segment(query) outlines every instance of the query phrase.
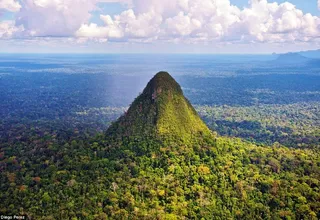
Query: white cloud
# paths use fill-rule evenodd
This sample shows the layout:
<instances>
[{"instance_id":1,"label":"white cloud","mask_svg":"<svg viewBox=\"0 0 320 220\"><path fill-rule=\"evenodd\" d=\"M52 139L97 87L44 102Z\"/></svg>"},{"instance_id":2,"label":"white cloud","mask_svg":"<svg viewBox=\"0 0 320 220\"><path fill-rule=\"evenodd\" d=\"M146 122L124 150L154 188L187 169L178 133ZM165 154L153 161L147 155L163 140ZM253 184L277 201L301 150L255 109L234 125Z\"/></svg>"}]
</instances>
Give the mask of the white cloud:
<instances>
[{"instance_id":1,"label":"white cloud","mask_svg":"<svg viewBox=\"0 0 320 220\"><path fill-rule=\"evenodd\" d=\"M148 12L136 15L132 9L129 9L121 14L120 16L115 16L115 22L119 24L124 30L127 36L130 37L145 38L149 38L159 34L160 30L160 26L162 22L162 18L161 14L159 14L152 10Z\"/></svg>"},{"instance_id":2,"label":"white cloud","mask_svg":"<svg viewBox=\"0 0 320 220\"><path fill-rule=\"evenodd\" d=\"M23 28L22 26L16 27L15 22L13 21L0 21L0 38L10 38L14 36L14 34L23 30Z\"/></svg>"},{"instance_id":3,"label":"white cloud","mask_svg":"<svg viewBox=\"0 0 320 220\"><path fill-rule=\"evenodd\" d=\"M320 28L319 30L320 21L319 17L313 16L310 14L305 14L300 10L296 8L293 4L286 2L282 4L273 3L269 3L265 0L252 0L252 3L250 7L243 10L240 14L240 22L234 23L229 30L229 36L234 37L237 33L244 39L256 41L276 42L293 41L307 41L317 39L320 35Z\"/></svg>"},{"instance_id":4,"label":"white cloud","mask_svg":"<svg viewBox=\"0 0 320 220\"><path fill-rule=\"evenodd\" d=\"M320 0L318 0L318 8L320 11Z\"/></svg>"},{"instance_id":5,"label":"white cloud","mask_svg":"<svg viewBox=\"0 0 320 220\"><path fill-rule=\"evenodd\" d=\"M231 4L229 0L102 0L25 0L20 2L22 7L16 15L17 19L16 24L25 27L23 31L13 31L27 37L51 36L56 37L77 37L79 42L83 42L89 39L99 42L113 41L146 42L158 41L191 43L198 42L303 42L320 41L320 18L309 13L305 14L290 3L286 2L281 4L275 3L270 3L266 0L250 0L247 8L241 9ZM125 4L130 8L117 15L99 15L103 25L88 22L92 12L97 10L97 2L119 2ZM14 0L0 0L1 2L14 2Z\"/></svg>"},{"instance_id":6,"label":"white cloud","mask_svg":"<svg viewBox=\"0 0 320 220\"><path fill-rule=\"evenodd\" d=\"M110 26L105 26L101 27L94 23L92 23L88 25L84 23L76 33L77 38L78 37L87 38L119 38L123 37L123 33L122 30L115 26L114 25Z\"/></svg>"},{"instance_id":7,"label":"white cloud","mask_svg":"<svg viewBox=\"0 0 320 220\"><path fill-rule=\"evenodd\" d=\"M18 1L12 0L1 0L0 3L0 9L2 9L7 10L12 12L16 12L20 10L21 6Z\"/></svg>"},{"instance_id":8,"label":"white cloud","mask_svg":"<svg viewBox=\"0 0 320 220\"><path fill-rule=\"evenodd\" d=\"M34 37L43 36L66 37L73 36L76 31L82 32L89 31L89 29L95 33L86 33L85 35L98 34L93 25L86 25L91 16L93 11L98 10L97 3L102 2L106 3L117 2L128 5L131 5L131 0L23 0L21 3L22 8L16 15L18 25L23 25L25 29L23 36L27 37L32 36ZM105 32L105 30L99 30L99 32ZM6 0L0 0L1 1L8 1Z\"/></svg>"},{"instance_id":9,"label":"white cloud","mask_svg":"<svg viewBox=\"0 0 320 220\"><path fill-rule=\"evenodd\" d=\"M162 17L154 12L153 10L148 13L143 13L136 16L133 10L129 9L116 16L112 19L109 15L100 15L100 19L105 22L105 26L99 26L94 23L87 24L83 24L80 28L76 33L76 36L80 37L97 38L121 38L125 37L130 38L149 38L159 33L160 29L158 28L162 21Z\"/></svg>"},{"instance_id":10,"label":"white cloud","mask_svg":"<svg viewBox=\"0 0 320 220\"><path fill-rule=\"evenodd\" d=\"M194 18L191 19L189 16L183 14L185 13L181 12L178 15L172 18L168 18L166 21L166 24L168 33L170 33L174 35L187 36L189 35L196 30L201 28L202 24L200 21Z\"/></svg>"},{"instance_id":11,"label":"white cloud","mask_svg":"<svg viewBox=\"0 0 320 220\"><path fill-rule=\"evenodd\" d=\"M27 36L69 36L73 35L76 30L78 30L82 23L87 22L91 15L90 12L95 9L95 1L89 0L24 0L22 3L22 8L17 14L17 24L24 26L25 30L24 34Z\"/></svg>"},{"instance_id":12,"label":"white cloud","mask_svg":"<svg viewBox=\"0 0 320 220\"><path fill-rule=\"evenodd\" d=\"M268 3L267 0L251 0L249 6L242 10L231 4L229 0L161 0L152 0L148 1L140 0L133 0L132 3L134 7L121 13L113 18L107 15L103 15L100 17L104 22L105 26L98 26L95 24L83 24L77 32L77 36L83 37L100 38L121 38L125 40L133 38L141 38L181 42L217 41L264 42L309 41L316 40L320 35L320 18L309 14L305 14L290 3L286 2L282 4L274 3ZM110 35L111 30L118 34Z\"/></svg>"}]
</instances>

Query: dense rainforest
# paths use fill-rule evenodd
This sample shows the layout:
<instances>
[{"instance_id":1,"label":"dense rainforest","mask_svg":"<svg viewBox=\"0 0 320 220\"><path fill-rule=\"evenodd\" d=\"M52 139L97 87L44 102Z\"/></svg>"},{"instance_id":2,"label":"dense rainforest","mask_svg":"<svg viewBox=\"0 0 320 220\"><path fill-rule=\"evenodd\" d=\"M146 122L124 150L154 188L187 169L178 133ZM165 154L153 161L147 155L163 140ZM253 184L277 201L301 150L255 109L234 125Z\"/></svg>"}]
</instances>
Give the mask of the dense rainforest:
<instances>
[{"instance_id":1,"label":"dense rainforest","mask_svg":"<svg viewBox=\"0 0 320 220\"><path fill-rule=\"evenodd\" d=\"M293 138L279 143L277 137L292 132L301 125L293 119L289 121L284 118L277 118L277 110L292 115L311 106L306 105L301 109L290 106L286 111L277 106L273 106L270 117L262 117L264 110L258 111L236 106L216 108L196 106L198 112L213 131L209 130L190 103L184 96L181 88L168 73L160 72L150 81L145 89L128 108L114 108L104 109L111 113L103 114L104 118L115 119L121 110L126 112L106 130L102 125L95 124L95 129L103 131L97 134L84 128L72 127L68 126L69 118L60 123L61 131L56 131L55 124L44 119L35 125L31 123L14 124L8 119L0 126L11 131L1 136L0 168L1 200L0 213L24 214L33 219L228 219L320 219L320 155L317 138L317 117L318 111L305 116L305 121L301 135L312 136L311 147L298 145L298 141ZM263 130L255 139L259 146L249 141L231 137L222 137L217 132L231 136L236 132L254 139L250 134L251 129ZM281 125L292 130L280 130L281 134L273 133L271 129L281 119ZM269 146L265 145L264 133L276 136ZM95 108L76 113L85 119L86 115L95 113ZM255 124L241 125L243 120L260 121ZM309 121L313 121L315 127L307 126ZM287 146L292 142L297 144L293 147ZM228 127L234 127L233 131L228 131ZM219 123L224 125L217 130ZM91 122L87 121L88 128Z\"/></svg>"}]
</instances>

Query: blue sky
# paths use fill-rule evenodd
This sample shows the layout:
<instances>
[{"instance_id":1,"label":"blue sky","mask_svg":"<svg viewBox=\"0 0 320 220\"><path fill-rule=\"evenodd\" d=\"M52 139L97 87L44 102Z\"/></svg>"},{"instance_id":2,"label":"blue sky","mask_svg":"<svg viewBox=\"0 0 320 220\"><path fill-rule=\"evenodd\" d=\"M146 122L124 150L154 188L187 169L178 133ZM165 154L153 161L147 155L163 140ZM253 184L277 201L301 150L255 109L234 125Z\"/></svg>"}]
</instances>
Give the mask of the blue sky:
<instances>
[{"instance_id":1,"label":"blue sky","mask_svg":"<svg viewBox=\"0 0 320 220\"><path fill-rule=\"evenodd\" d=\"M320 48L320 11L318 6L320 0L292 0L288 1L244 0L114 0L0 0L0 52L36 52L117 53L264 53L298 51Z\"/></svg>"},{"instance_id":2,"label":"blue sky","mask_svg":"<svg viewBox=\"0 0 320 220\"><path fill-rule=\"evenodd\" d=\"M282 0L275 1L279 3L289 2L295 5L296 5L296 7L300 9L306 13L310 13L314 15L320 15L320 12L317 7L317 0L288 0L290 1ZM244 7L248 5L248 0L231 0L231 3L236 5L240 7ZM270 0L269 2L271 2Z\"/></svg>"}]
</instances>

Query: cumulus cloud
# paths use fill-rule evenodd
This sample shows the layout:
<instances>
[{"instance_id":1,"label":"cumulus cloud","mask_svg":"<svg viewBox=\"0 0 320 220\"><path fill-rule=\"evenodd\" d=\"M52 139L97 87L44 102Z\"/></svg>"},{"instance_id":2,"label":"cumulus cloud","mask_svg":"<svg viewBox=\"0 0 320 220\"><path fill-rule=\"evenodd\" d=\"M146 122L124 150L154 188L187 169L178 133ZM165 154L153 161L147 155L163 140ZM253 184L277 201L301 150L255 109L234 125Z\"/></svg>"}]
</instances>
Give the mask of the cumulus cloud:
<instances>
[{"instance_id":1,"label":"cumulus cloud","mask_svg":"<svg viewBox=\"0 0 320 220\"><path fill-rule=\"evenodd\" d=\"M1 0L0 3L0 9L2 9L7 10L12 12L16 12L20 10L21 6L18 1L12 0Z\"/></svg>"},{"instance_id":2,"label":"cumulus cloud","mask_svg":"<svg viewBox=\"0 0 320 220\"><path fill-rule=\"evenodd\" d=\"M242 38L237 38L239 39L251 41L270 42L300 41L309 41L317 39L319 37L320 31L319 27L320 23L319 17L313 16L309 13L305 14L300 10L296 8L293 4L286 2L282 4L273 3L269 3L265 0L252 0L250 7L246 8L239 13L239 21L231 24L228 28L226 36L226 39L236 39L237 36Z\"/></svg>"},{"instance_id":3,"label":"cumulus cloud","mask_svg":"<svg viewBox=\"0 0 320 220\"><path fill-rule=\"evenodd\" d=\"M96 2L91 0L24 0L22 3L22 8L17 14L17 25L23 25L25 29L24 35L29 36L70 36L74 34L74 32L78 30L82 23L87 22L91 15L90 12L95 9Z\"/></svg>"},{"instance_id":4,"label":"cumulus cloud","mask_svg":"<svg viewBox=\"0 0 320 220\"><path fill-rule=\"evenodd\" d=\"M16 26L14 21L4 21L0 22L0 38L10 38L14 36L15 34L15 33L23 31L23 27L21 26Z\"/></svg>"},{"instance_id":5,"label":"cumulus cloud","mask_svg":"<svg viewBox=\"0 0 320 220\"><path fill-rule=\"evenodd\" d=\"M76 33L76 36L82 38L119 38L123 37L123 33L121 29L114 25L105 26L101 27L94 23L92 23L88 25L84 23Z\"/></svg>"},{"instance_id":6,"label":"cumulus cloud","mask_svg":"<svg viewBox=\"0 0 320 220\"><path fill-rule=\"evenodd\" d=\"M98 42L114 41L149 42L153 41L182 42L192 43L197 42L308 42L320 40L320 18L303 12L290 3L286 2L281 4L271 3L266 0L250 0L246 8L241 9L231 4L230 0L109 0L23 0L21 4L21 9L16 15L16 25L24 27L23 31L19 30L21 35L31 37L47 36L56 37L77 37L79 42L84 42L88 39L92 39ZM89 21L92 12L96 10L97 2L118 2L126 4L128 8L122 12L113 16L101 14L100 18L103 24L91 23ZM14 0L0 0L6 2L14 2Z\"/></svg>"},{"instance_id":7,"label":"cumulus cloud","mask_svg":"<svg viewBox=\"0 0 320 220\"><path fill-rule=\"evenodd\" d=\"M148 1L140 0L133 0L132 3L134 7L113 17L103 14L100 18L105 22L105 26L99 26L95 24L82 24L81 28L75 34L80 37L100 38L120 38L124 39L137 38L144 38L161 40L176 41L186 40L186 42L199 41L221 41L274 42L297 41L311 41L317 39L320 35L320 21L319 17L313 16L309 13L305 14L290 3L286 2L281 4L275 3L270 3L266 0L251 0L248 7L241 10L237 7L231 4L229 0L161 0L152 0Z\"/></svg>"},{"instance_id":8,"label":"cumulus cloud","mask_svg":"<svg viewBox=\"0 0 320 220\"><path fill-rule=\"evenodd\" d=\"M52 36L53 37L69 37L74 35L76 31L82 32L91 30L94 33L87 33L87 35L92 35L97 34L98 31L95 30L94 25L86 25L91 16L93 11L98 10L97 3L105 3L116 2L128 5L128 7L131 3L131 0L23 0L21 3L21 10L16 15L17 18L16 23L19 25L23 25L25 30L23 34L24 37ZM13 0L0 0L1 1L15 1ZM99 32L105 32L105 30L100 30Z\"/></svg>"},{"instance_id":9,"label":"cumulus cloud","mask_svg":"<svg viewBox=\"0 0 320 220\"><path fill-rule=\"evenodd\" d=\"M101 15L100 18L105 24L105 26L99 26L94 23L87 24L83 24L80 28L76 33L76 36L80 37L97 38L121 38L125 37L140 38L146 38L154 36L158 34L160 30L159 24L160 25L162 21L161 15L157 14L153 11L146 13L142 13L136 16L132 9L129 9L116 16L112 19L110 15Z\"/></svg>"}]
</instances>

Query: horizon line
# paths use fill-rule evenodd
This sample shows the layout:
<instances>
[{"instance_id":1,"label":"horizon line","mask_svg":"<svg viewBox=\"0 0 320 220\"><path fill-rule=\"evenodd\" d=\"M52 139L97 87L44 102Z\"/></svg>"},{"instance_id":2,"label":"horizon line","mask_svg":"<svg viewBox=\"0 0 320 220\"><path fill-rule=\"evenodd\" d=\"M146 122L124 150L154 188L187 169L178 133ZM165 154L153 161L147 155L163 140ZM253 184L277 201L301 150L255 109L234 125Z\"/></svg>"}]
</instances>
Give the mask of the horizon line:
<instances>
[{"instance_id":1,"label":"horizon line","mask_svg":"<svg viewBox=\"0 0 320 220\"><path fill-rule=\"evenodd\" d=\"M65 55L69 54L76 55L274 55L287 54L285 53L139 53L135 52L131 53L109 53L89 52L0 52L0 55L18 55L16 54L26 55L30 54L34 55L38 54L41 55L46 54L51 55ZM298 52L286 52L289 53L300 53Z\"/></svg>"}]
</instances>

